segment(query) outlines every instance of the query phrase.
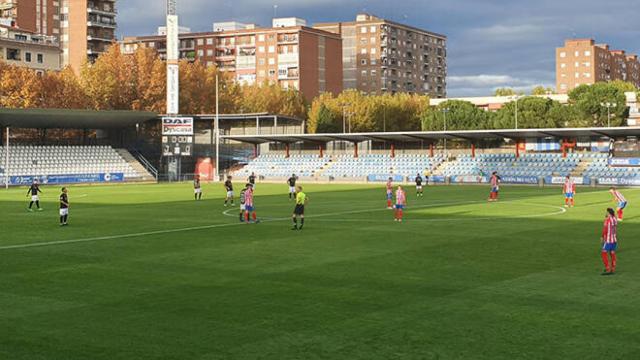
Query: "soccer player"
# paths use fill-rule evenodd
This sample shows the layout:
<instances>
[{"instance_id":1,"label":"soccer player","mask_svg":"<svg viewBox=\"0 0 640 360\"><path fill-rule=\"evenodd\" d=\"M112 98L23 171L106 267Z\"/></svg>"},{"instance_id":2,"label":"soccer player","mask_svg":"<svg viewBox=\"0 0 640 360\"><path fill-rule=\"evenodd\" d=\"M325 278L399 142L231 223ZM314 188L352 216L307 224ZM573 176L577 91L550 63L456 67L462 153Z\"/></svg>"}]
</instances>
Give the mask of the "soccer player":
<instances>
[{"instance_id":1,"label":"soccer player","mask_svg":"<svg viewBox=\"0 0 640 360\"><path fill-rule=\"evenodd\" d=\"M423 179L419 172L415 179L417 196L420 197L424 196L423 195L423 187L422 182L423 184Z\"/></svg>"},{"instance_id":2,"label":"soccer player","mask_svg":"<svg viewBox=\"0 0 640 360\"><path fill-rule=\"evenodd\" d=\"M194 185L194 196L196 201L199 200L201 200L202 194L202 192L200 180L200 176L198 175L197 174L194 178L193 187Z\"/></svg>"},{"instance_id":3,"label":"soccer player","mask_svg":"<svg viewBox=\"0 0 640 360\"><path fill-rule=\"evenodd\" d=\"M614 202L618 203L617 204L617 208L616 211L617 213L618 221L623 221L623 212L627 205L627 201L625 197L615 188L617 187L611 187L610 189L610 193L612 194L614 198Z\"/></svg>"},{"instance_id":4,"label":"soccer player","mask_svg":"<svg viewBox=\"0 0 640 360\"><path fill-rule=\"evenodd\" d=\"M246 209L245 203L246 201L246 191L248 187L246 185L245 188L242 189L239 195L240 203L240 209L239 218L240 222L244 222L244 213Z\"/></svg>"},{"instance_id":5,"label":"soccer player","mask_svg":"<svg viewBox=\"0 0 640 360\"><path fill-rule=\"evenodd\" d=\"M40 206L39 201L39 195L37 194L42 193L42 192L39 187L37 180L33 180L33 181L27 193L27 198L30 194L31 198L31 201L28 208L28 211L32 212L33 211L32 207L35 202L38 211L42 211L43 210Z\"/></svg>"},{"instance_id":6,"label":"soccer player","mask_svg":"<svg viewBox=\"0 0 640 360\"><path fill-rule=\"evenodd\" d=\"M255 173L253 172L249 175L248 179L248 183L250 183L251 184L253 189L255 189L256 177Z\"/></svg>"},{"instance_id":7,"label":"soccer player","mask_svg":"<svg viewBox=\"0 0 640 360\"><path fill-rule=\"evenodd\" d=\"M253 187L251 183L246 184L245 197L245 221L247 224L252 223L257 223L257 217L254 205Z\"/></svg>"},{"instance_id":8,"label":"soccer player","mask_svg":"<svg viewBox=\"0 0 640 360\"><path fill-rule=\"evenodd\" d=\"M67 221L68 217L69 208L68 191L66 187L62 187L62 192L59 198L59 205L60 211L59 209L60 221L60 226L66 226L68 225Z\"/></svg>"},{"instance_id":9,"label":"soccer player","mask_svg":"<svg viewBox=\"0 0 640 360\"><path fill-rule=\"evenodd\" d=\"M233 189L232 178L231 176L227 176L227 180L225 181L224 185L226 192L226 196L224 204L225 208L230 201L231 205L234 205L234 194Z\"/></svg>"},{"instance_id":10,"label":"soccer player","mask_svg":"<svg viewBox=\"0 0 640 360\"><path fill-rule=\"evenodd\" d=\"M568 206L574 207L574 197L576 190L576 186L574 182L571 178L570 176L566 176L565 182L563 188L563 192L565 195L565 207L570 207Z\"/></svg>"},{"instance_id":11,"label":"soccer player","mask_svg":"<svg viewBox=\"0 0 640 360\"><path fill-rule=\"evenodd\" d=\"M490 179L491 186L491 190L490 195L488 200L489 202L493 202L498 201L499 190L499 186L501 178L500 177L497 173L498 172L494 171Z\"/></svg>"},{"instance_id":12,"label":"soccer player","mask_svg":"<svg viewBox=\"0 0 640 360\"><path fill-rule=\"evenodd\" d=\"M295 174L291 174L293 175L287 180L287 182L289 186L289 200L295 199L296 193L296 185L297 177Z\"/></svg>"},{"instance_id":13,"label":"soccer player","mask_svg":"<svg viewBox=\"0 0 640 360\"><path fill-rule=\"evenodd\" d=\"M605 267L604 271L601 275L613 275L615 272L617 261L616 251L617 247L617 225L618 221L616 218L615 212L612 208L608 208L602 232L601 240L602 246L601 255L603 263ZM611 262L609 263L609 254L611 258Z\"/></svg>"},{"instance_id":14,"label":"soccer player","mask_svg":"<svg viewBox=\"0 0 640 360\"><path fill-rule=\"evenodd\" d=\"M297 186L296 189L295 207L293 212L292 219L294 225L292 230L302 230L304 225L304 214L305 206L308 201L306 194L301 190L303 190L301 186ZM300 217L300 225L298 228L298 223L297 221Z\"/></svg>"},{"instance_id":15,"label":"soccer player","mask_svg":"<svg viewBox=\"0 0 640 360\"><path fill-rule=\"evenodd\" d=\"M401 222L402 222L403 214L403 210L406 205L406 195L404 191L401 186L398 186L397 190L396 191L396 201L395 208L394 221Z\"/></svg>"},{"instance_id":16,"label":"soccer player","mask_svg":"<svg viewBox=\"0 0 640 360\"><path fill-rule=\"evenodd\" d=\"M388 209L393 209L392 205L393 197L393 178L389 177L387 182L386 185L387 208Z\"/></svg>"}]
</instances>

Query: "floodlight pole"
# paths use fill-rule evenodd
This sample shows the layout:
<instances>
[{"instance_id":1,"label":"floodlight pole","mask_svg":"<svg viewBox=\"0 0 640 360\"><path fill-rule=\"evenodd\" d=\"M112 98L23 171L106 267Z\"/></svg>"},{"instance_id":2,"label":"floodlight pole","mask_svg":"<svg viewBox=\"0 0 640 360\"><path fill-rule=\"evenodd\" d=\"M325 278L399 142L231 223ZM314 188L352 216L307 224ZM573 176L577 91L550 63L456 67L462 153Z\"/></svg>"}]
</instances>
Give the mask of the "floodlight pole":
<instances>
[{"instance_id":1,"label":"floodlight pole","mask_svg":"<svg viewBox=\"0 0 640 360\"><path fill-rule=\"evenodd\" d=\"M8 125L6 128L6 151L5 156L6 154L6 160L5 165L6 163L5 170L5 189L9 189L10 175L9 171L10 165L9 163L10 159L9 149L10 143L9 137L10 135L10 128Z\"/></svg>"},{"instance_id":2,"label":"floodlight pole","mask_svg":"<svg viewBox=\"0 0 640 360\"><path fill-rule=\"evenodd\" d=\"M215 140L215 162L214 177L214 181L219 181L219 144L220 140L219 133L219 77L217 73L217 68L216 70L216 93L215 108L216 112L214 124Z\"/></svg>"}]
</instances>

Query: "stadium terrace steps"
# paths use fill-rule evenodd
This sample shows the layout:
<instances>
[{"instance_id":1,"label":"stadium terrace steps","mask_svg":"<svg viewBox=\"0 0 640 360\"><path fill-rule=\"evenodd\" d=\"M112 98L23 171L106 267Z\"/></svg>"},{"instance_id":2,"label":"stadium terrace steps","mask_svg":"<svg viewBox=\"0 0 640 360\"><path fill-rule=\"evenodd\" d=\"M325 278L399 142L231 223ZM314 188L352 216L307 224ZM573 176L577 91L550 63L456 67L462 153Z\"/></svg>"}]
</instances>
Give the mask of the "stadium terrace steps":
<instances>
[{"instance_id":1,"label":"stadium terrace steps","mask_svg":"<svg viewBox=\"0 0 640 360\"><path fill-rule=\"evenodd\" d=\"M140 173L115 150L109 146L27 146L18 145L10 147L10 155L9 174L13 176L42 176L65 175L110 174L123 173L125 181L133 181L142 179L146 172ZM0 147L0 167L3 175L6 168L5 147Z\"/></svg>"},{"instance_id":2,"label":"stadium terrace steps","mask_svg":"<svg viewBox=\"0 0 640 360\"><path fill-rule=\"evenodd\" d=\"M590 166L593 161L591 158L582 158L574 170L570 175L573 177L581 177Z\"/></svg>"},{"instance_id":3,"label":"stadium terrace steps","mask_svg":"<svg viewBox=\"0 0 640 360\"><path fill-rule=\"evenodd\" d=\"M133 169L140 177L138 180L146 182L149 181L157 181L152 174L126 149L114 149Z\"/></svg>"}]
</instances>

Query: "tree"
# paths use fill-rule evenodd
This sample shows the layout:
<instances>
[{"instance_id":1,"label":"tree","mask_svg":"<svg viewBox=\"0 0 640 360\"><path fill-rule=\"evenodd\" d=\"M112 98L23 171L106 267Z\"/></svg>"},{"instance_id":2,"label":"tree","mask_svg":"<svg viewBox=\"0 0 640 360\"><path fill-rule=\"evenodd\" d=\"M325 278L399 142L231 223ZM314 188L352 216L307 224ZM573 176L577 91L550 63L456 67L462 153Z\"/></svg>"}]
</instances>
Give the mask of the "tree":
<instances>
[{"instance_id":1,"label":"tree","mask_svg":"<svg viewBox=\"0 0 640 360\"><path fill-rule=\"evenodd\" d=\"M559 103L549 99L537 97L526 97L518 100L518 109L517 113L518 117L518 128L554 128L560 126L559 119L549 116L553 108L563 106ZM493 128L515 128L516 106L515 100L506 104L499 110L495 114L493 120Z\"/></svg>"},{"instance_id":2,"label":"tree","mask_svg":"<svg viewBox=\"0 0 640 360\"><path fill-rule=\"evenodd\" d=\"M622 82L614 82L608 83L600 82L592 85L581 85L572 90L569 94L570 103L575 106L585 126L608 126L609 112L611 119L611 126L620 126L628 116L630 110L626 105L626 101L625 90L634 88Z\"/></svg>"},{"instance_id":3,"label":"tree","mask_svg":"<svg viewBox=\"0 0 640 360\"><path fill-rule=\"evenodd\" d=\"M333 113L323 104L321 104L319 109L316 129L315 133L334 133L339 131L339 128L334 117Z\"/></svg>"},{"instance_id":4,"label":"tree","mask_svg":"<svg viewBox=\"0 0 640 360\"><path fill-rule=\"evenodd\" d=\"M446 119L446 130L477 130L490 128L490 115L485 111L478 108L470 102L458 100L448 100L440 104L423 115L423 129L426 131L443 131L445 128L445 117Z\"/></svg>"},{"instance_id":5,"label":"tree","mask_svg":"<svg viewBox=\"0 0 640 360\"><path fill-rule=\"evenodd\" d=\"M554 93L554 89L550 87L545 87L541 85L534 87L531 92L531 95L538 96L550 94L552 94Z\"/></svg>"},{"instance_id":6,"label":"tree","mask_svg":"<svg viewBox=\"0 0 640 360\"><path fill-rule=\"evenodd\" d=\"M494 92L494 96L509 96L516 95L516 91L514 89L510 88L496 88Z\"/></svg>"}]
</instances>

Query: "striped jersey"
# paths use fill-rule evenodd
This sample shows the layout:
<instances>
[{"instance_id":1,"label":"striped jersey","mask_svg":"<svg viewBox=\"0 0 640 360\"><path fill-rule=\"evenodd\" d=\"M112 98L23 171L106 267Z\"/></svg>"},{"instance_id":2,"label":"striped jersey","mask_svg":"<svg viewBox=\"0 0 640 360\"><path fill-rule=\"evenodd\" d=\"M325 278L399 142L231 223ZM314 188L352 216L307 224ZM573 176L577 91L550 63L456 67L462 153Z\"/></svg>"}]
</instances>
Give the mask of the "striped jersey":
<instances>
[{"instance_id":1,"label":"striped jersey","mask_svg":"<svg viewBox=\"0 0 640 360\"><path fill-rule=\"evenodd\" d=\"M396 204L399 205L405 205L406 201L405 191L404 193L404 191L399 189L399 190L396 191Z\"/></svg>"},{"instance_id":2,"label":"striped jersey","mask_svg":"<svg viewBox=\"0 0 640 360\"><path fill-rule=\"evenodd\" d=\"M492 175L490 180L492 188L493 187L497 187L499 184L499 177L496 175Z\"/></svg>"},{"instance_id":3,"label":"striped jersey","mask_svg":"<svg viewBox=\"0 0 640 360\"><path fill-rule=\"evenodd\" d=\"M574 193L576 187L574 181L571 179L565 181L563 191L564 189L564 193Z\"/></svg>"},{"instance_id":4,"label":"striped jersey","mask_svg":"<svg viewBox=\"0 0 640 360\"><path fill-rule=\"evenodd\" d=\"M249 206L253 206L253 189L251 188L247 188L245 192L245 205Z\"/></svg>"},{"instance_id":5,"label":"striped jersey","mask_svg":"<svg viewBox=\"0 0 640 360\"><path fill-rule=\"evenodd\" d=\"M607 216L604 222L602 233L602 238L605 243L617 243L617 226L618 220L613 216Z\"/></svg>"},{"instance_id":6,"label":"striped jersey","mask_svg":"<svg viewBox=\"0 0 640 360\"><path fill-rule=\"evenodd\" d=\"M394 193L393 192L393 185L391 180L388 180L386 184L386 190L388 194Z\"/></svg>"},{"instance_id":7,"label":"striped jersey","mask_svg":"<svg viewBox=\"0 0 640 360\"><path fill-rule=\"evenodd\" d=\"M612 193L615 198L618 202L626 202L626 198L617 190L612 190Z\"/></svg>"}]
</instances>

